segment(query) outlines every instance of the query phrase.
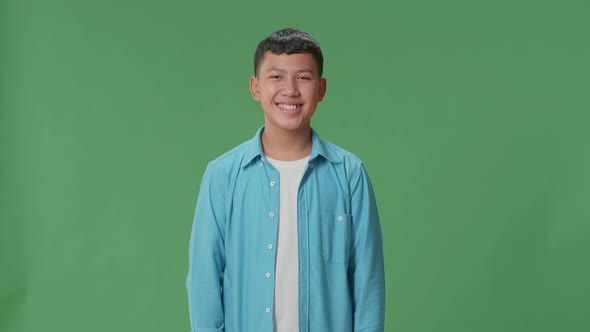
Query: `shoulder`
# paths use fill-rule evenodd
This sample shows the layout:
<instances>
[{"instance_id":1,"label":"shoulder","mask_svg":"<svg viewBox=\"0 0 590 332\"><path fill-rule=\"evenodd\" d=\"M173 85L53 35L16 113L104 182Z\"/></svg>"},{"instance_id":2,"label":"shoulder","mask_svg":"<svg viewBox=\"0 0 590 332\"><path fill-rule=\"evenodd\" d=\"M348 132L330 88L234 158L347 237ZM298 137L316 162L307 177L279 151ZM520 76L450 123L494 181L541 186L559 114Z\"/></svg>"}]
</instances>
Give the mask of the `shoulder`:
<instances>
[{"instance_id":1,"label":"shoulder","mask_svg":"<svg viewBox=\"0 0 590 332\"><path fill-rule=\"evenodd\" d=\"M322 145L322 153L327 160L333 164L335 168L339 169L346 174L348 181L353 181L360 176L364 175L365 171L363 161L354 153L331 142L324 139L319 139L320 144Z\"/></svg>"},{"instance_id":2,"label":"shoulder","mask_svg":"<svg viewBox=\"0 0 590 332\"><path fill-rule=\"evenodd\" d=\"M229 178L231 174L237 173L243 161L245 153L248 149L249 145L252 144L250 140L242 143L219 156L213 160L209 161L204 176L210 178L217 179L217 181Z\"/></svg>"},{"instance_id":3,"label":"shoulder","mask_svg":"<svg viewBox=\"0 0 590 332\"><path fill-rule=\"evenodd\" d=\"M320 154L323 154L325 158L334 163L342 163L348 167L359 167L363 164L361 159L354 153L335 144L330 141L317 137L317 141L321 144L320 150Z\"/></svg>"},{"instance_id":4,"label":"shoulder","mask_svg":"<svg viewBox=\"0 0 590 332\"><path fill-rule=\"evenodd\" d=\"M324 139L320 139L326 149L330 151L333 155L340 159L344 162L350 164L362 164L362 160L358 156L352 152L341 147L331 142Z\"/></svg>"},{"instance_id":5,"label":"shoulder","mask_svg":"<svg viewBox=\"0 0 590 332\"><path fill-rule=\"evenodd\" d=\"M219 167L230 166L237 163L239 165L243 157L245 151L250 143L250 139L233 148L214 159L209 162L209 166Z\"/></svg>"}]
</instances>

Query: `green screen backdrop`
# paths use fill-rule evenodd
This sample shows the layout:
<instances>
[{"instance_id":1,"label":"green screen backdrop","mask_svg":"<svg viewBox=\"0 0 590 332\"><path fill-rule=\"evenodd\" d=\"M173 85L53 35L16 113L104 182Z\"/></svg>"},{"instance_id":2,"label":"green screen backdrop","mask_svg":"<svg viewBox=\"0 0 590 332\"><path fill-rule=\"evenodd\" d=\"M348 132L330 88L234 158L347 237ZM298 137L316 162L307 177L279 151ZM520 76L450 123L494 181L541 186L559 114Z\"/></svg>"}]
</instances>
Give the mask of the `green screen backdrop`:
<instances>
[{"instance_id":1,"label":"green screen backdrop","mask_svg":"<svg viewBox=\"0 0 590 332\"><path fill-rule=\"evenodd\" d=\"M268 1L244 2L120 0L88 1L1 0L0 4L0 332L188 331L189 327L185 284L190 228L200 180L207 162L252 136L264 120L259 106L247 92L255 45L274 30L294 26L310 32L323 45L328 94L317 110L313 123L320 136L356 153L365 162L377 194L385 243L387 289L386 331L423 332L590 332L590 38L590 4L586 1L384 1L378 2Z\"/></svg>"}]
</instances>

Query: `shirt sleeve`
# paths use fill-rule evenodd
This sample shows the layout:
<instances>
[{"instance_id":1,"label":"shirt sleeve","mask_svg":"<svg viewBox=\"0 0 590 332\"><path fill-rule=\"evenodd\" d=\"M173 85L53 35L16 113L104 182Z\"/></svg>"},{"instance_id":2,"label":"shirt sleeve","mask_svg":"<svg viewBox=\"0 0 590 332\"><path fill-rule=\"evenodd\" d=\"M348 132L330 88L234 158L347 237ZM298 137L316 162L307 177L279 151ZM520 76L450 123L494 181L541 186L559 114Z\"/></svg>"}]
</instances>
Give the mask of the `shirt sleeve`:
<instances>
[{"instance_id":1,"label":"shirt sleeve","mask_svg":"<svg viewBox=\"0 0 590 332\"><path fill-rule=\"evenodd\" d=\"M373 188L364 166L361 165L357 177L351 184L351 192L353 223L353 242L349 265L349 278L353 292L354 328L354 332L384 332L385 298L385 287L384 266L382 233Z\"/></svg>"},{"instance_id":2,"label":"shirt sleeve","mask_svg":"<svg viewBox=\"0 0 590 332\"><path fill-rule=\"evenodd\" d=\"M213 166L209 163L202 180L196 207L189 246L189 270L186 285L188 294L189 312L191 327L191 332L222 332L224 328L224 314L222 298L222 276L225 265L224 244L225 217L224 204L224 193L220 184L220 177L215 175Z\"/></svg>"}]
</instances>

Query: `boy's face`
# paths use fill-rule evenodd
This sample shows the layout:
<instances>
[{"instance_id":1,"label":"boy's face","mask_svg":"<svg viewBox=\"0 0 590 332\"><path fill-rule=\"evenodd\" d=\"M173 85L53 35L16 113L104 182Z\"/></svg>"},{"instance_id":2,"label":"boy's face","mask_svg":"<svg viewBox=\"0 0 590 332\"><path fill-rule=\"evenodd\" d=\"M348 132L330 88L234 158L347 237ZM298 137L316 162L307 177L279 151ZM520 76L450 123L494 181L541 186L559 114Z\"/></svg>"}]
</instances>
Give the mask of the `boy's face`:
<instances>
[{"instance_id":1,"label":"boy's face","mask_svg":"<svg viewBox=\"0 0 590 332\"><path fill-rule=\"evenodd\" d=\"M288 55L284 54L277 55L267 50L258 69L257 76L250 79L250 90L254 99L260 102L265 114L265 125L268 129L277 130L296 131L309 129L311 117L314 113L318 103L323 99L326 91L326 79L320 78L318 67L312 54L306 53Z\"/></svg>"}]
</instances>

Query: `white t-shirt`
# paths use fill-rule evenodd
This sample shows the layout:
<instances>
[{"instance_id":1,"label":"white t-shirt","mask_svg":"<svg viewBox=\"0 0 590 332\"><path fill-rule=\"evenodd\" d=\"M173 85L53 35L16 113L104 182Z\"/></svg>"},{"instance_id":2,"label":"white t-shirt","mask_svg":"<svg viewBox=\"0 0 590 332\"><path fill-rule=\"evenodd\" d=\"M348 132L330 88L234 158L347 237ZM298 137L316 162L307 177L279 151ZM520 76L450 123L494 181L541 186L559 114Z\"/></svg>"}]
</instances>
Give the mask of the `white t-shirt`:
<instances>
[{"instance_id":1,"label":"white t-shirt","mask_svg":"<svg viewBox=\"0 0 590 332\"><path fill-rule=\"evenodd\" d=\"M274 314L273 319L275 332L299 332L298 274L299 269L298 260L298 242L297 209L297 200L299 184L310 156L296 161L279 161L267 157L268 162L275 167L279 173L280 196L278 233L276 247Z\"/></svg>"}]
</instances>

